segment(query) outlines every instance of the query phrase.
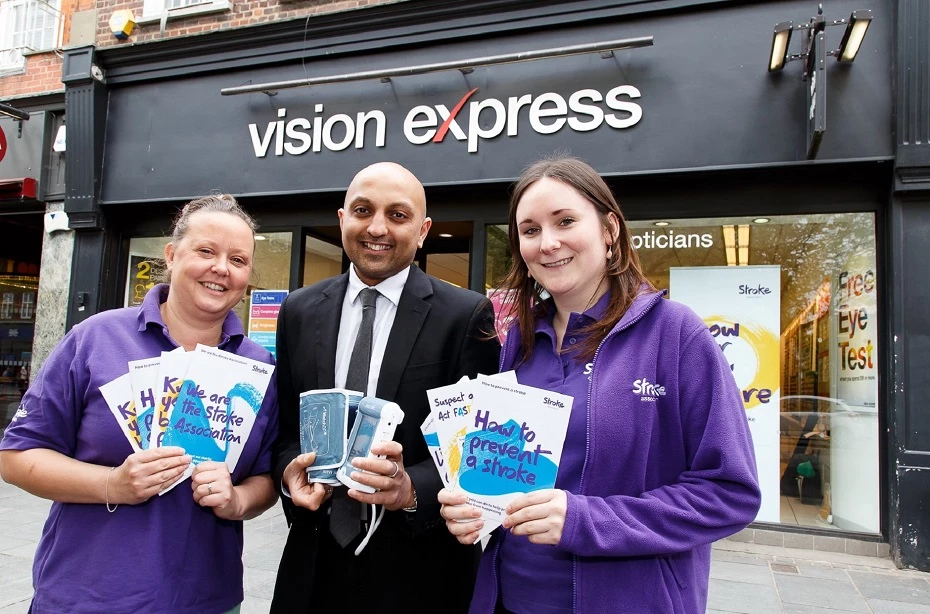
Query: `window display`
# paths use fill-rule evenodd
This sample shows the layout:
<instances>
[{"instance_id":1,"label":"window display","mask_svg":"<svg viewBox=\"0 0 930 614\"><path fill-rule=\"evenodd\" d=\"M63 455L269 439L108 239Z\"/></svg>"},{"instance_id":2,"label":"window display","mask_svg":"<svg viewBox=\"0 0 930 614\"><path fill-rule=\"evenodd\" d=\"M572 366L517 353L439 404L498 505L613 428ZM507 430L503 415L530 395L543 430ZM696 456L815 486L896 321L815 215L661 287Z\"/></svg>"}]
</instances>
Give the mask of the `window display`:
<instances>
[{"instance_id":1,"label":"window display","mask_svg":"<svg viewBox=\"0 0 930 614\"><path fill-rule=\"evenodd\" d=\"M688 304L703 317L733 366L753 433L764 500L758 521L871 533L879 532L878 326L875 221L872 212L782 216L675 219L628 222L646 276L656 287L670 290L670 298ZM510 265L506 226L488 226L486 287L492 290Z\"/></svg>"}]
</instances>

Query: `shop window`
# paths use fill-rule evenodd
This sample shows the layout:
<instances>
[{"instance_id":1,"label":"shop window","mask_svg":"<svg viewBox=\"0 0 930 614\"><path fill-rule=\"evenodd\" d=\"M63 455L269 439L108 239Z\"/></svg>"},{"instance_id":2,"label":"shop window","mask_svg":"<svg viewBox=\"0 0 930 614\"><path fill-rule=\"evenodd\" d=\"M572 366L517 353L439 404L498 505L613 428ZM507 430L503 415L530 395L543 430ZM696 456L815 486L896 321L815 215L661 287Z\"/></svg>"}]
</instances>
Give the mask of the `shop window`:
<instances>
[{"instance_id":1,"label":"shop window","mask_svg":"<svg viewBox=\"0 0 930 614\"><path fill-rule=\"evenodd\" d=\"M158 21L164 18L170 19L215 12L221 12L230 10L232 5L228 0L144 0L143 7L143 13L137 23L143 24Z\"/></svg>"},{"instance_id":2,"label":"shop window","mask_svg":"<svg viewBox=\"0 0 930 614\"><path fill-rule=\"evenodd\" d=\"M289 284L292 232L282 233L259 233L256 237L252 279L244 298L234 309L248 332L249 329L249 309L251 294L254 290L288 290ZM166 280L163 257L165 245L168 239L161 237L137 237L130 240L127 278L124 304L129 306L141 304L147 291L156 284Z\"/></svg>"},{"instance_id":3,"label":"shop window","mask_svg":"<svg viewBox=\"0 0 930 614\"><path fill-rule=\"evenodd\" d=\"M639 221L628 224L646 276L656 287L669 290L669 298L689 305L702 316L729 361L743 398L755 445L764 503L757 521L870 533L879 533L878 321L874 215L868 212L790 216ZM486 287L493 290L511 263L505 225L487 227Z\"/></svg>"},{"instance_id":4,"label":"shop window","mask_svg":"<svg viewBox=\"0 0 930 614\"><path fill-rule=\"evenodd\" d=\"M60 0L1 0L0 5L0 73L22 70L25 66L24 53L54 49L60 44L62 19Z\"/></svg>"},{"instance_id":5,"label":"shop window","mask_svg":"<svg viewBox=\"0 0 930 614\"><path fill-rule=\"evenodd\" d=\"M0 428L5 428L12 419L29 382L35 319L35 300L38 284L38 276L16 274L12 261L0 258Z\"/></svg>"},{"instance_id":6,"label":"shop window","mask_svg":"<svg viewBox=\"0 0 930 614\"><path fill-rule=\"evenodd\" d=\"M302 282L302 286L308 286L328 278L341 274L342 270L343 251L341 246L307 235L305 242L304 276Z\"/></svg>"}]
</instances>

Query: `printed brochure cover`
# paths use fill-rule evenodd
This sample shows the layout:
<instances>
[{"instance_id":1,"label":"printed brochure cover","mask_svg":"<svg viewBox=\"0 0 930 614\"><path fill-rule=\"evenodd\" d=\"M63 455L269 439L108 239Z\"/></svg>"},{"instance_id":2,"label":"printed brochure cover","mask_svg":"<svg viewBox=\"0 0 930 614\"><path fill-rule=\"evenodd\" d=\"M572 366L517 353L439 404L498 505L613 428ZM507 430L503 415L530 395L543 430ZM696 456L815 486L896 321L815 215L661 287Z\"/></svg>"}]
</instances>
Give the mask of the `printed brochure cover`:
<instances>
[{"instance_id":1,"label":"printed brochure cover","mask_svg":"<svg viewBox=\"0 0 930 614\"><path fill-rule=\"evenodd\" d=\"M261 406L274 370L274 366L199 344L191 354L189 367L168 417L167 425L161 446L180 446L193 458L193 466L205 460L225 461L230 471L234 470Z\"/></svg>"},{"instance_id":2,"label":"printed brochure cover","mask_svg":"<svg viewBox=\"0 0 930 614\"><path fill-rule=\"evenodd\" d=\"M469 504L480 509L485 523L481 536L488 534L504 520L506 507L513 499L524 493L554 487L573 401L571 397L509 381L505 378L479 376L479 378L428 391L433 421L424 423L423 430L438 470L450 487L463 490L467 495ZM434 427L436 437L431 436Z\"/></svg>"}]
</instances>

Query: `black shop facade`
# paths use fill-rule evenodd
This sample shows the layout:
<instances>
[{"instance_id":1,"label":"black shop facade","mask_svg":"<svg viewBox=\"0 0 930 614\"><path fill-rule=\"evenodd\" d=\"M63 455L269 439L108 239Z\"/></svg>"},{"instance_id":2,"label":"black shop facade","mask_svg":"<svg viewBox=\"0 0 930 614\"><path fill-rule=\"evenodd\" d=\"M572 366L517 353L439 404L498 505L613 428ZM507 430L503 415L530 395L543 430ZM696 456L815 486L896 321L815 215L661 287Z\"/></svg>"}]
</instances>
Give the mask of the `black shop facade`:
<instances>
[{"instance_id":1,"label":"black shop facade","mask_svg":"<svg viewBox=\"0 0 930 614\"><path fill-rule=\"evenodd\" d=\"M68 314L69 327L100 310L136 304L156 279L166 231L180 204L211 191L232 192L259 221L254 280L238 312L251 336L273 346L274 326L256 304L346 270L335 212L354 173L384 159L406 165L424 183L433 226L416 262L426 273L491 296L510 262L506 224L508 188L526 165L545 155L580 156L600 172L619 196L648 279L700 313L731 359L753 433L765 501L754 527L788 545L888 551L901 566L926 568L924 502L930 483L924 451L930 449L930 428L918 401L929 383L917 367L927 356L928 273L916 265L930 235L928 153L910 136L922 89L895 79L911 63L928 61L907 28L930 29L922 3L828 2L829 17L845 17L858 8L872 9L872 24L853 63L823 57L817 102L829 120L811 156L811 84L799 61L774 74L766 69L776 22L809 20L818 8L807 2L429 2L417 0L320 17L110 49L72 48L65 59L69 157L65 208L76 236ZM839 46L844 28L825 29L826 46Z\"/></svg>"}]
</instances>

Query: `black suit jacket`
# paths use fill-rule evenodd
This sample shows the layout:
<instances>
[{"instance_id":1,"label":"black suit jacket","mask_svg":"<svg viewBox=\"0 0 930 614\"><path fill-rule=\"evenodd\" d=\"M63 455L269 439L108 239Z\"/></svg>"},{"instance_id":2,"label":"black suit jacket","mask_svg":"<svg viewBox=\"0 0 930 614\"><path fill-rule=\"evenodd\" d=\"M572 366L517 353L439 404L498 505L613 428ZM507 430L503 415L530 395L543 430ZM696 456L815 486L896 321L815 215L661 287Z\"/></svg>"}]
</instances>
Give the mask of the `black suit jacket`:
<instances>
[{"instance_id":1,"label":"black suit jacket","mask_svg":"<svg viewBox=\"0 0 930 614\"><path fill-rule=\"evenodd\" d=\"M388 512L367 547L373 577L391 579L376 587L374 602L365 611L428 612L438 607L445 612L465 611L471 597L477 553L475 548L460 545L447 531L439 514L437 493L443 487L419 427L430 413L426 390L452 383L466 375L497 373L500 347L496 340L487 338L493 331L493 309L488 299L474 292L452 286L411 266L387 343L378 383L377 397L398 403L406 414L394 437L403 447L404 465L417 489L417 513ZM285 467L299 454L299 394L305 390L335 387L335 355L343 302L348 283L347 273L292 292L282 304L278 320L276 373L279 398L279 438L275 449L273 475L276 486L280 486ZM287 496L281 499L291 527L276 582L272 612L301 612L313 611L312 579L319 565L332 564L317 557L319 532L328 530L327 504L316 513L293 505Z\"/></svg>"}]
</instances>

